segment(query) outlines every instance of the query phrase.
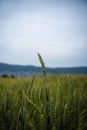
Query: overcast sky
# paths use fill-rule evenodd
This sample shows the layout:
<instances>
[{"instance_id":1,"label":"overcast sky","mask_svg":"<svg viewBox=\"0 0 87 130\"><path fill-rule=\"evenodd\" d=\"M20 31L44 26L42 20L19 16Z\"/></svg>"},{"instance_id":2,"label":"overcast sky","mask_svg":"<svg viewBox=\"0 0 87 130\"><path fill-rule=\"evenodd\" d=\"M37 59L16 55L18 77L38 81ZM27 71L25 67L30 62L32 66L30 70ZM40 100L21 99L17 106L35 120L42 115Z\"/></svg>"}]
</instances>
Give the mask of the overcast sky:
<instances>
[{"instance_id":1,"label":"overcast sky","mask_svg":"<svg viewBox=\"0 0 87 130\"><path fill-rule=\"evenodd\" d=\"M38 61L37 53L39 52L42 56L47 67L60 67L81 66L87 66L87 4L86 0L48 0L39 0L41 1L35 0L0 0L0 62L8 63L12 64L33 65L40 66L39 59Z\"/></svg>"}]
</instances>

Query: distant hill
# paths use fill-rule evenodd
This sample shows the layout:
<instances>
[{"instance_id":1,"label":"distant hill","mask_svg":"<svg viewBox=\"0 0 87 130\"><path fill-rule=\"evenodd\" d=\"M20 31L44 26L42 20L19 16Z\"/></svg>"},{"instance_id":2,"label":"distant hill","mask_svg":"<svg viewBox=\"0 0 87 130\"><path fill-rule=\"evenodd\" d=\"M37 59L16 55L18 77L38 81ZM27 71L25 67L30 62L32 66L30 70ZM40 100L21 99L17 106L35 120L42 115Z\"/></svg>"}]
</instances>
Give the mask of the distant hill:
<instances>
[{"instance_id":1,"label":"distant hill","mask_svg":"<svg viewBox=\"0 0 87 130\"><path fill-rule=\"evenodd\" d=\"M42 70L41 67L38 67L30 65L24 65L26 66L20 65L13 65L2 63L0 63L0 75L5 74L11 75L12 74L18 77L29 77L33 75L35 72L37 75L41 75L42 74ZM58 67L60 68L46 68L47 74L87 74L87 67L64 67L66 68L62 67Z\"/></svg>"}]
</instances>

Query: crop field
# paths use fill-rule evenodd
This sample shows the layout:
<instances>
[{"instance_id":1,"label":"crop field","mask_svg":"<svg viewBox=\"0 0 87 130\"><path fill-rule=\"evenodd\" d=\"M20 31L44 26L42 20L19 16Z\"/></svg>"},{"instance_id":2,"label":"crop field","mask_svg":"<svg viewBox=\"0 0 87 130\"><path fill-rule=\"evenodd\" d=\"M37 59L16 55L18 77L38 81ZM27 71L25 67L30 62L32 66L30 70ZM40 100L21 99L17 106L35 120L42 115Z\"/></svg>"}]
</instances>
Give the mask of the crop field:
<instances>
[{"instance_id":1,"label":"crop field","mask_svg":"<svg viewBox=\"0 0 87 130\"><path fill-rule=\"evenodd\" d=\"M38 77L34 75L32 78L0 78L0 130L87 130L87 76L77 75L66 76L62 75L58 76L46 76Z\"/></svg>"},{"instance_id":2,"label":"crop field","mask_svg":"<svg viewBox=\"0 0 87 130\"><path fill-rule=\"evenodd\" d=\"M43 74L42 76L37 76L35 75L31 78L5 78L0 78L0 130L87 130L87 75L61 75L47 76L46 74L46 70L44 62L40 54L38 52L38 57L40 62L42 66L42 70Z\"/></svg>"}]
</instances>

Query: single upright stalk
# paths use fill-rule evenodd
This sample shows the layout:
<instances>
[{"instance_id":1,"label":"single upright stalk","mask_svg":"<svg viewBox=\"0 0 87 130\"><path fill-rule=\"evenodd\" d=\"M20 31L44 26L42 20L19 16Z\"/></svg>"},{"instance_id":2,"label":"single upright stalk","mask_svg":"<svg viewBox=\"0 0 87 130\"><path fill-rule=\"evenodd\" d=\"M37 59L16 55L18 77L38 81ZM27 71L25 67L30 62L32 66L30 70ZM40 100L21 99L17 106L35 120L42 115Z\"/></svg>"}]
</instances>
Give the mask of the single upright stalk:
<instances>
[{"instance_id":1,"label":"single upright stalk","mask_svg":"<svg viewBox=\"0 0 87 130\"><path fill-rule=\"evenodd\" d=\"M45 112L46 110L47 99L46 94L46 71L45 64L40 54L38 52L38 57L42 67L42 71L44 79L43 81L44 87L44 102Z\"/></svg>"}]
</instances>

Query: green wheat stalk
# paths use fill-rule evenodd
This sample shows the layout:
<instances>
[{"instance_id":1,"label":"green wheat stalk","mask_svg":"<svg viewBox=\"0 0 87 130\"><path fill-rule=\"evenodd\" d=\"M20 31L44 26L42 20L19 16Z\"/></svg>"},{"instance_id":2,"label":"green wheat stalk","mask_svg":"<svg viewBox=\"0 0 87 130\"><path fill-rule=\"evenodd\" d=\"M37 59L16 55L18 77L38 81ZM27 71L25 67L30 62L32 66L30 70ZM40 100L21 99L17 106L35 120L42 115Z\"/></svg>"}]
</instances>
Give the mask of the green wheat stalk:
<instances>
[{"instance_id":1,"label":"green wheat stalk","mask_svg":"<svg viewBox=\"0 0 87 130\"><path fill-rule=\"evenodd\" d=\"M45 113L47 109L47 101L46 88L46 71L45 64L40 54L38 52L38 57L42 67L42 70L44 78L43 82L44 86L44 101Z\"/></svg>"},{"instance_id":2,"label":"green wheat stalk","mask_svg":"<svg viewBox=\"0 0 87 130\"><path fill-rule=\"evenodd\" d=\"M40 62L42 66L42 70L44 77L46 75L46 71L45 64L40 54L38 52L38 57Z\"/></svg>"},{"instance_id":3,"label":"green wheat stalk","mask_svg":"<svg viewBox=\"0 0 87 130\"><path fill-rule=\"evenodd\" d=\"M40 113L39 109L36 107L36 106L29 98L24 92L23 90L23 95L28 102Z\"/></svg>"},{"instance_id":4,"label":"green wheat stalk","mask_svg":"<svg viewBox=\"0 0 87 130\"><path fill-rule=\"evenodd\" d=\"M29 86L27 91L27 95L30 95L31 89L33 85L35 78L35 74L34 74Z\"/></svg>"}]
</instances>

